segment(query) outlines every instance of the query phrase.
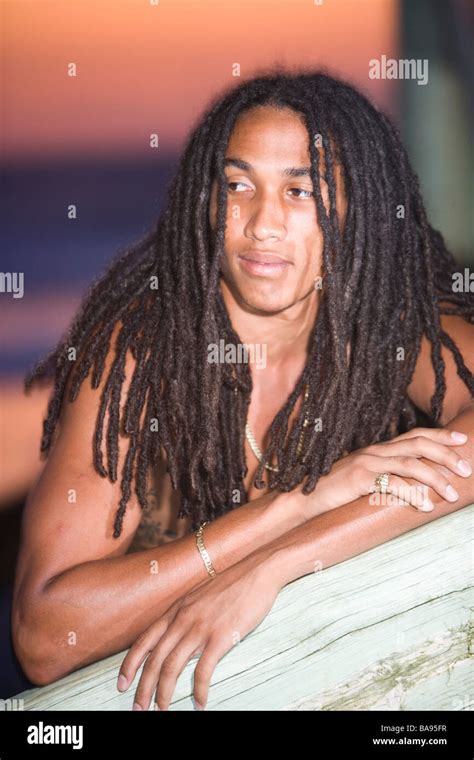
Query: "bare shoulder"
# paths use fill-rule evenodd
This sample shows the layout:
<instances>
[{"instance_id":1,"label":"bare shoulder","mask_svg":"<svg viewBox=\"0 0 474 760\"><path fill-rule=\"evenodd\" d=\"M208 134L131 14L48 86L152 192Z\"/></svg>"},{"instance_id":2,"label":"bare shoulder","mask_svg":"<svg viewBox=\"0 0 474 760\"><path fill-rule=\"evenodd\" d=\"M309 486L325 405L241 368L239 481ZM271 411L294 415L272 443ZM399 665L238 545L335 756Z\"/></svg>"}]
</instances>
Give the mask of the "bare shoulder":
<instances>
[{"instance_id":1,"label":"bare shoulder","mask_svg":"<svg viewBox=\"0 0 474 760\"><path fill-rule=\"evenodd\" d=\"M446 391L440 423L446 424L455 417L464 409L473 403L473 397L468 387L458 374L457 367L452 351L447 347L443 345L441 351L445 364ZM426 336L423 336L413 378L408 390L408 396L418 408L428 413L430 409L430 401L435 389L435 372L433 367L431 355L432 345ZM474 326L462 317L450 315L441 315L441 327L450 337L456 345L463 358L465 364L470 372L474 374Z\"/></svg>"}]
</instances>

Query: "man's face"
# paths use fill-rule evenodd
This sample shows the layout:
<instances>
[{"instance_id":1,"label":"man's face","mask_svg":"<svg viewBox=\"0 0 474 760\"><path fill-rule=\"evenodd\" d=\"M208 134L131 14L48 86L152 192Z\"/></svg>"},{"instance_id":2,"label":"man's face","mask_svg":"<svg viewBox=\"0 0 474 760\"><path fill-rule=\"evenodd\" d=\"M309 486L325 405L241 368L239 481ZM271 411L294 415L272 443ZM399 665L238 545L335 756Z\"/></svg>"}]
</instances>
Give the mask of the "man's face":
<instances>
[{"instance_id":1,"label":"man's face","mask_svg":"<svg viewBox=\"0 0 474 760\"><path fill-rule=\"evenodd\" d=\"M312 183L309 175L310 161L308 145L309 136L301 117L290 109L279 110L266 106L260 106L242 114L236 122L227 147L225 172L228 185L227 220L225 240L225 254L221 267L222 278L236 300L252 311L270 313L280 312L315 292L315 279L321 275L323 240L322 231L317 223L315 203L312 193ZM209 213L211 225L215 225L217 206L217 182L213 181ZM326 207L328 202L327 184L321 179L321 190Z\"/></svg>"}]
</instances>

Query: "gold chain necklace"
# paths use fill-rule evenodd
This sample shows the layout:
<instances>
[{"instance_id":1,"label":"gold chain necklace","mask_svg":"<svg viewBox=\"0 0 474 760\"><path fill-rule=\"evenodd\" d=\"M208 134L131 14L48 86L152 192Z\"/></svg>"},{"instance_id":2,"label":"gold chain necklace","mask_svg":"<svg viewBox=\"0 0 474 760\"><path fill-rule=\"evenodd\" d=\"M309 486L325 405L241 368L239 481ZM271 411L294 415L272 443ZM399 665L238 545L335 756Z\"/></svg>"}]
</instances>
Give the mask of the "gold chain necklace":
<instances>
[{"instance_id":1,"label":"gold chain necklace","mask_svg":"<svg viewBox=\"0 0 474 760\"><path fill-rule=\"evenodd\" d=\"M245 430L246 437L252 451L259 462L261 462L263 457L262 453L258 445L251 429L248 423L246 423ZM300 455L302 448L304 436L304 429L308 423L308 418L306 414L303 424L303 429L301 433L297 448L297 456ZM275 472L279 472L279 468L266 463L265 463L264 467L268 470ZM307 386L306 386L304 398L305 402L309 395Z\"/></svg>"}]
</instances>

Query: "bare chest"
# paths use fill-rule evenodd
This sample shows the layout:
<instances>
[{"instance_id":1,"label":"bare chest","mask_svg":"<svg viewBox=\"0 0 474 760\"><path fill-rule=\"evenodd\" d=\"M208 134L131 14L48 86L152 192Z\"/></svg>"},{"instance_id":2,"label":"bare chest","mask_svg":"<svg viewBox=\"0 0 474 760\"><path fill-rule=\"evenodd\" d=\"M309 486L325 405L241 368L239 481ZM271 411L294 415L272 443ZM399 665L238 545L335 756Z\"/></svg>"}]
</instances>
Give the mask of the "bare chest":
<instances>
[{"instance_id":1,"label":"bare chest","mask_svg":"<svg viewBox=\"0 0 474 760\"><path fill-rule=\"evenodd\" d=\"M131 552L151 548L165 544L189 534L192 530L190 517L178 518L180 502L179 495L172 487L165 460L162 460L155 472L149 471L147 492L148 508L144 509L141 521L128 551ZM248 420L253 435L259 449L263 450L268 446L270 425L281 404L273 399L272 405L267 403L265 408L254 401L249 410ZM246 437L244 442L247 472L244 482L248 501L253 501L268 492L268 487L257 489L255 485L255 479L259 463L258 458ZM269 472L264 469L263 480L267 485ZM291 417L290 422L298 412L298 406Z\"/></svg>"}]
</instances>

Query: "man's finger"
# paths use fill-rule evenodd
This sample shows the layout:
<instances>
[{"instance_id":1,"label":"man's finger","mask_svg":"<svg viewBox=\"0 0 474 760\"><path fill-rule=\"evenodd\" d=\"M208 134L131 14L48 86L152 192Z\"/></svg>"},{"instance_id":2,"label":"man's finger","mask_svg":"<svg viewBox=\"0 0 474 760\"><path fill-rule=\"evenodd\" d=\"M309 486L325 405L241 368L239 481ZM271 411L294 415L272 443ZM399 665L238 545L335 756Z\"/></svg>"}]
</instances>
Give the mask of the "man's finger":
<instances>
[{"instance_id":1,"label":"man's finger","mask_svg":"<svg viewBox=\"0 0 474 760\"><path fill-rule=\"evenodd\" d=\"M150 701L159 681L162 663L173 649L177 646L180 641L188 632L174 622L149 655L143 668L136 692L133 706L133 710L148 710L150 705Z\"/></svg>"},{"instance_id":2,"label":"man's finger","mask_svg":"<svg viewBox=\"0 0 474 760\"><path fill-rule=\"evenodd\" d=\"M125 657L121 665L117 682L117 689L120 691L125 691L133 681L137 672L143 663L150 651L154 648L166 631L168 626L168 621L164 619L158 621L141 634L130 648Z\"/></svg>"},{"instance_id":3,"label":"man's finger","mask_svg":"<svg viewBox=\"0 0 474 760\"><path fill-rule=\"evenodd\" d=\"M196 709L204 710L207 703L211 678L216 667L221 658L232 648L234 644L231 638L221 636L210 640L195 669L194 676L194 683L193 692Z\"/></svg>"},{"instance_id":4,"label":"man's finger","mask_svg":"<svg viewBox=\"0 0 474 760\"><path fill-rule=\"evenodd\" d=\"M171 701L176 685L177 680L187 664L193 656L197 648L203 648L202 640L195 630L193 630L177 644L162 663L159 676L155 697L155 704L159 710L167 710Z\"/></svg>"}]
</instances>

